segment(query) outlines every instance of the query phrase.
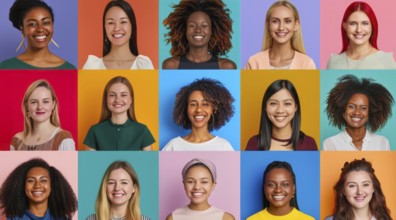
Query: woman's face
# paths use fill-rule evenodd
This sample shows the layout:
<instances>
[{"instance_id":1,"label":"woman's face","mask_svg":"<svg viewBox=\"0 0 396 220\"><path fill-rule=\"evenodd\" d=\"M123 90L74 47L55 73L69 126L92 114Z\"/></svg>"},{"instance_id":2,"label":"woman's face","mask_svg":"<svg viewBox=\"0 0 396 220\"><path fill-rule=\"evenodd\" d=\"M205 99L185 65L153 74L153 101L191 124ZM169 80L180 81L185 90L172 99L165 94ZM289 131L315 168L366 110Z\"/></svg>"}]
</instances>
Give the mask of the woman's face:
<instances>
[{"instance_id":1,"label":"woman's face","mask_svg":"<svg viewBox=\"0 0 396 220\"><path fill-rule=\"evenodd\" d=\"M358 46L360 45L369 44L369 41L372 34L372 26L369 18L364 12L360 11L354 11L349 17L346 22L343 23L343 27L350 41L350 45Z\"/></svg>"},{"instance_id":2,"label":"woman's face","mask_svg":"<svg viewBox=\"0 0 396 220\"><path fill-rule=\"evenodd\" d=\"M115 6L110 8L107 12L105 16L105 28L107 39L111 42L112 46L118 46L129 45L129 41L131 37L132 27L129 18L125 12L121 7Z\"/></svg>"},{"instance_id":3,"label":"woman's face","mask_svg":"<svg viewBox=\"0 0 396 220\"><path fill-rule=\"evenodd\" d=\"M47 203L51 192L51 181L49 173L47 170L41 167L34 167L29 170L26 176L25 188L25 192L30 204L40 204Z\"/></svg>"},{"instance_id":4,"label":"woman's face","mask_svg":"<svg viewBox=\"0 0 396 220\"><path fill-rule=\"evenodd\" d=\"M295 185L293 181L292 174L287 170L283 168L274 168L268 172L265 181L264 190L266 199L270 202L270 207L279 209L283 209L290 212L290 200L294 197L295 193Z\"/></svg>"},{"instance_id":5,"label":"woman's face","mask_svg":"<svg viewBox=\"0 0 396 220\"><path fill-rule=\"evenodd\" d=\"M269 119L274 127L279 129L284 128L291 126L291 121L293 120L296 110L297 112L297 107L295 101L288 90L286 89L281 89L270 97L267 102L266 105L266 112Z\"/></svg>"},{"instance_id":6,"label":"woman's face","mask_svg":"<svg viewBox=\"0 0 396 220\"><path fill-rule=\"evenodd\" d=\"M120 168L112 171L110 173L106 188L106 192L108 199L112 205L120 206L121 205L127 205L130 199L135 191L135 185L131 177L124 169Z\"/></svg>"},{"instance_id":7,"label":"woman's face","mask_svg":"<svg viewBox=\"0 0 396 220\"><path fill-rule=\"evenodd\" d=\"M284 6L274 7L269 17L269 31L274 43L282 44L289 43L294 34L294 32L298 30L299 24L298 20L296 20L292 10Z\"/></svg>"},{"instance_id":8,"label":"woman's face","mask_svg":"<svg viewBox=\"0 0 396 220\"><path fill-rule=\"evenodd\" d=\"M32 119L33 123L40 123L45 122L50 119L51 116L56 104L52 97L51 93L47 88L43 87L40 86L35 89L31 94L28 99L27 104L27 115Z\"/></svg>"},{"instance_id":9,"label":"woman's face","mask_svg":"<svg viewBox=\"0 0 396 220\"><path fill-rule=\"evenodd\" d=\"M353 95L352 95L347 104L345 109L344 118L348 127L351 128L360 128L365 127L368 120L369 112L369 101L367 96L363 94L358 93Z\"/></svg>"},{"instance_id":10,"label":"woman's face","mask_svg":"<svg viewBox=\"0 0 396 220\"><path fill-rule=\"evenodd\" d=\"M187 25L186 30L186 34L187 40L190 46L199 47L206 47L212 35L211 24L211 19L206 13L199 11L193 13L188 17L186 25Z\"/></svg>"},{"instance_id":11,"label":"woman's face","mask_svg":"<svg viewBox=\"0 0 396 220\"><path fill-rule=\"evenodd\" d=\"M211 117L213 113L213 109L212 105L210 101L205 99L202 92L200 91L193 91L190 95L188 101L188 107L187 111L189 119L191 123L192 128L208 128L208 124Z\"/></svg>"},{"instance_id":12,"label":"woman's face","mask_svg":"<svg viewBox=\"0 0 396 220\"><path fill-rule=\"evenodd\" d=\"M53 36L53 19L51 16L50 12L45 9L41 7L35 7L28 11L22 21L22 26L21 30L23 35L26 39L28 43L29 48L36 49L40 49L47 48Z\"/></svg>"},{"instance_id":13,"label":"woman's face","mask_svg":"<svg viewBox=\"0 0 396 220\"><path fill-rule=\"evenodd\" d=\"M199 204L207 202L208 199L212 191L214 190L215 184L213 181L211 173L206 167L202 166L192 166L186 173L184 181L183 181L186 194L193 204Z\"/></svg>"},{"instance_id":14,"label":"woman's face","mask_svg":"<svg viewBox=\"0 0 396 220\"><path fill-rule=\"evenodd\" d=\"M131 94L127 86L122 83L116 83L111 86L110 87L107 93L107 106L111 113L114 114L122 114L127 113L132 103L132 99Z\"/></svg>"},{"instance_id":15,"label":"woman's face","mask_svg":"<svg viewBox=\"0 0 396 220\"><path fill-rule=\"evenodd\" d=\"M346 176L346 180L344 186L344 194L346 198L352 207L353 209L357 209L368 208L370 202L372 198L374 191L373 183L369 175L366 171L352 171Z\"/></svg>"}]
</instances>

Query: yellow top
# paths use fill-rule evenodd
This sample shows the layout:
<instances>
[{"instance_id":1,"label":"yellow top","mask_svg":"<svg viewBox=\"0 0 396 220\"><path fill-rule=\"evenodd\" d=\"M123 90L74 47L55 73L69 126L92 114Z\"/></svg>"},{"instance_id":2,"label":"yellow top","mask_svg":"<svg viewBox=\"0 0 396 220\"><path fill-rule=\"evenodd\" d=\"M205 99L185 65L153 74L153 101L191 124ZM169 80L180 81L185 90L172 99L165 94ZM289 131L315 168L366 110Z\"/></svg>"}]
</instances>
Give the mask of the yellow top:
<instances>
[{"instance_id":1,"label":"yellow top","mask_svg":"<svg viewBox=\"0 0 396 220\"><path fill-rule=\"evenodd\" d=\"M282 216L278 216L270 214L267 210L267 209L262 210L259 212L247 218L247 220L315 220L314 218L308 215L301 212L295 208L293 208L291 212L287 214Z\"/></svg>"}]
</instances>

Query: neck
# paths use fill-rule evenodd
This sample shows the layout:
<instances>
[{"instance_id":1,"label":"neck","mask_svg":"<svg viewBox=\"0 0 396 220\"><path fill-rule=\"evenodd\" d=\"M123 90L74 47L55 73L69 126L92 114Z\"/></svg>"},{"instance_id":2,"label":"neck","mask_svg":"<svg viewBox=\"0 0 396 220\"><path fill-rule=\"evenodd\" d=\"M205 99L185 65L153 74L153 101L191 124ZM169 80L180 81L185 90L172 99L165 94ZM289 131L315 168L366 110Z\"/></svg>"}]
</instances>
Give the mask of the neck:
<instances>
[{"instance_id":1,"label":"neck","mask_svg":"<svg viewBox=\"0 0 396 220\"><path fill-rule=\"evenodd\" d=\"M278 216L283 216L291 212L293 208L293 207L289 206L291 205L287 205L280 207L274 207L270 205L267 209L268 212L273 215Z\"/></svg>"},{"instance_id":2,"label":"neck","mask_svg":"<svg viewBox=\"0 0 396 220\"><path fill-rule=\"evenodd\" d=\"M32 137L33 135L44 134L56 127L52 124L51 124L50 120L45 121L40 123L33 123L33 128L31 133Z\"/></svg>"},{"instance_id":3,"label":"neck","mask_svg":"<svg viewBox=\"0 0 396 220\"><path fill-rule=\"evenodd\" d=\"M208 202L207 200L201 203L192 203L192 202L187 206L191 209L197 211L203 211L209 209L211 206Z\"/></svg>"},{"instance_id":4,"label":"neck","mask_svg":"<svg viewBox=\"0 0 396 220\"><path fill-rule=\"evenodd\" d=\"M128 203L125 204L116 206L112 205L110 208L111 217L114 218L121 218L125 217L127 209L127 207Z\"/></svg>"},{"instance_id":5,"label":"neck","mask_svg":"<svg viewBox=\"0 0 396 220\"><path fill-rule=\"evenodd\" d=\"M35 60L39 61L43 60L47 60L48 58L49 57L53 55L49 50L48 47L39 49L32 48L28 47L26 51L21 54L20 56L22 56L26 58L30 58L31 60Z\"/></svg>"},{"instance_id":6,"label":"neck","mask_svg":"<svg viewBox=\"0 0 396 220\"><path fill-rule=\"evenodd\" d=\"M126 112L125 113L117 114L112 113L111 118L112 123L117 124L123 124L128 120L128 116Z\"/></svg>"},{"instance_id":7,"label":"neck","mask_svg":"<svg viewBox=\"0 0 396 220\"><path fill-rule=\"evenodd\" d=\"M201 128L192 128L192 132L183 138L186 140L186 141L194 143L200 143L205 142L215 137L211 134L209 132L206 126Z\"/></svg>"},{"instance_id":8,"label":"neck","mask_svg":"<svg viewBox=\"0 0 396 220\"><path fill-rule=\"evenodd\" d=\"M371 214L368 206L365 206L367 207L356 209L357 208L352 208L352 210L354 214L354 219L357 220L370 220L372 216L372 214Z\"/></svg>"},{"instance_id":9,"label":"neck","mask_svg":"<svg viewBox=\"0 0 396 220\"><path fill-rule=\"evenodd\" d=\"M48 208L48 201L45 202L37 204L30 204L29 202L29 211L33 214L39 217L43 217L45 214Z\"/></svg>"},{"instance_id":10,"label":"neck","mask_svg":"<svg viewBox=\"0 0 396 220\"><path fill-rule=\"evenodd\" d=\"M190 48L187 54L186 55L187 59L193 62L199 63L209 61L212 56L212 55L208 53L207 45L206 47L196 48Z\"/></svg>"},{"instance_id":11,"label":"neck","mask_svg":"<svg viewBox=\"0 0 396 220\"><path fill-rule=\"evenodd\" d=\"M349 45L349 46L346 52L349 57L353 59L362 59L367 56L376 51L377 50L373 47L371 45L368 41L366 44L360 45Z\"/></svg>"},{"instance_id":12,"label":"neck","mask_svg":"<svg viewBox=\"0 0 396 220\"><path fill-rule=\"evenodd\" d=\"M363 140L364 136L365 138L366 133L366 129L365 127L357 128L352 128L348 127L347 126L346 131L352 139L354 141L359 141Z\"/></svg>"},{"instance_id":13,"label":"neck","mask_svg":"<svg viewBox=\"0 0 396 220\"><path fill-rule=\"evenodd\" d=\"M279 44L275 42L274 43L272 47L269 51L271 57L272 56L283 58L287 58L294 57L295 50L292 48L290 40L288 43L280 44Z\"/></svg>"},{"instance_id":14,"label":"neck","mask_svg":"<svg viewBox=\"0 0 396 220\"><path fill-rule=\"evenodd\" d=\"M126 44L121 46L116 46L112 45L111 48L110 52L105 56L108 60L109 61L122 61L131 60L135 58L135 54L134 56L130 50L129 45L130 44Z\"/></svg>"},{"instance_id":15,"label":"neck","mask_svg":"<svg viewBox=\"0 0 396 220\"><path fill-rule=\"evenodd\" d=\"M278 139L290 139L292 135L292 130L291 126L292 125L281 128L277 128L273 126L272 129L272 137L274 137Z\"/></svg>"}]
</instances>

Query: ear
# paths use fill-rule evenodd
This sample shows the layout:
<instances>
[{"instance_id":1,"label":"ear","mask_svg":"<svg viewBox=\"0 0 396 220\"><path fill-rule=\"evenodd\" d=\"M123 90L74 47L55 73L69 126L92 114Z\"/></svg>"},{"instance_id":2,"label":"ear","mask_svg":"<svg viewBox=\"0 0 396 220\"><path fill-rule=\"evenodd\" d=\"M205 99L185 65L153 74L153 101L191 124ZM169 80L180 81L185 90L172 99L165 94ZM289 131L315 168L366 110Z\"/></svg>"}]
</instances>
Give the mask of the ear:
<instances>
[{"instance_id":1,"label":"ear","mask_svg":"<svg viewBox=\"0 0 396 220\"><path fill-rule=\"evenodd\" d=\"M300 27L300 23L299 20L296 20L295 27L294 28L294 32L298 31Z\"/></svg>"},{"instance_id":2,"label":"ear","mask_svg":"<svg viewBox=\"0 0 396 220\"><path fill-rule=\"evenodd\" d=\"M344 30L345 31L346 31L347 25L347 24L348 23L344 22L343 21L342 26Z\"/></svg>"},{"instance_id":3,"label":"ear","mask_svg":"<svg viewBox=\"0 0 396 220\"><path fill-rule=\"evenodd\" d=\"M132 193L135 193L136 189L136 184L133 184L132 189Z\"/></svg>"},{"instance_id":4,"label":"ear","mask_svg":"<svg viewBox=\"0 0 396 220\"><path fill-rule=\"evenodd\" d=\"M214 191L215 187L217 183L215 182L214 182L211 187L211 191Z\"/></svg>"}]
</instances>

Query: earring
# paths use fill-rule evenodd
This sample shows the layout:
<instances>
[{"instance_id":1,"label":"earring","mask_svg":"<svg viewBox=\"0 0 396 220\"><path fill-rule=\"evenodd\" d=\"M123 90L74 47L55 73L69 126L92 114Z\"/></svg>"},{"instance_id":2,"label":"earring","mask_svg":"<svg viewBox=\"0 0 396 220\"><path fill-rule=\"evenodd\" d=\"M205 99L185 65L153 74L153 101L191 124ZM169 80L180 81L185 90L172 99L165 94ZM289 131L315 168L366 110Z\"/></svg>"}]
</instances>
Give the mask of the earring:
<instances>
[{"instance_id":1,"label":"earring","mask_svg":"<svg viewBox=\"0 0 396 220\"><path fill-rule=\"evenodd\" d=\"M20 48L22 45L24 49L25 47L25 43L24 45L25 40L24 36L22 33L22 38L21 42L18 46L16 50L16 53Z\"/></svg>"},{"instance_id":2,"label":"earring","mask_svg":"<svg viewBox=\"0 0 396 220\"><path fill-rule=\"evenodd\" d=\"M56 47L60 48L60 46L55 42L53 38L52 37L51 41Z\"/></svg>"}]
</instances>

